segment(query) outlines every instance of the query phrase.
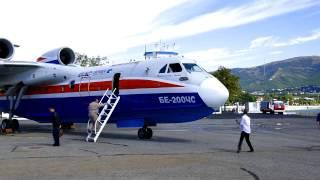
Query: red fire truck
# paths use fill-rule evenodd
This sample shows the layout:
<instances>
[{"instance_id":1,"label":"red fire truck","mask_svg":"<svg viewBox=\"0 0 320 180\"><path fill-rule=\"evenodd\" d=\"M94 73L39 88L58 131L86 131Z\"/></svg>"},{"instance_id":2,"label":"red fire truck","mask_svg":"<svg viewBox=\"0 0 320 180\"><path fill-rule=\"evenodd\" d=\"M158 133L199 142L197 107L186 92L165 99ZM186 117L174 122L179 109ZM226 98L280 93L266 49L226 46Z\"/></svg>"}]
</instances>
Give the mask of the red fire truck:
<instances>
[{"instance_id":1,"label":"red fire truck","mask_svg":"<svg viewBox=\"0 0 320 180\"><path fill-rule=\"evenodd\" d=\"M283 101L275 100L271 101L261 101L260 106L260 111L264 114L266 114L268 112L271 114L277 113L279 114L283 114L285 111L285 105Z\"/></svg>"}]
</instances>

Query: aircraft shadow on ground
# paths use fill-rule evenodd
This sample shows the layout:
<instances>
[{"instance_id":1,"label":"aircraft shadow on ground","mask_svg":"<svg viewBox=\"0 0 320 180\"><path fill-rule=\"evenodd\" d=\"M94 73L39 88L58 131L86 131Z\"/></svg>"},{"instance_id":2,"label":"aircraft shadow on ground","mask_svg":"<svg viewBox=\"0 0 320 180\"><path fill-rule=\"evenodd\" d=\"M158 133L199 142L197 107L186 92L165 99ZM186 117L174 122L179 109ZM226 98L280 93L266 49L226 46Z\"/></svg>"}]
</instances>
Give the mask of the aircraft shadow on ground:
<instances>
[{"instance_id":1,"label":"aircraft shadow on ground","mask_svg":"<svg viewBox=\"0 0 320 180\"><path fill-rule=\"evenodd\" d=\"M148 142L148 141L152 142L171 143L184 143L191 142L191 140L179 138L170 137L158 136L155 135L152 139L146 139L142 140L138 138L136 134L129 134L113 133L103 132L100 136L98 140L103 142L103 141L108 139L119 140L141 141L145 141ZM78 132L68 132L65 134L78 135L84 137L80 139L73 139L71 140L76 140L83 141L87 135L86 133Z\"/></svg>"},{"instance_id":2,"label":"aircraft shadow on ground","mask_svg":"<svg viewBox=\"0 0 320 180\"><path fill-rule=\"evenodd\" d=\"M101 133L100 137L108 139L125 139L130 140L147 141L157 142L170 143L182 143L191 142L190 140L186 139L171 137L157 136L156 134L152 139L146 140L142 140L138 139L137 134L127 134L109 133L107 132L102 134Z\"/></svg>"},{"instance_id":3,"label":"aircraft shadow on ground","mask_svg":"<svg viewBox=\"0 0 320 180\"><path fill-rule=\"evenodd\" d=\"M168 143L187 143L192 141L190 140L181 138L162 136L157 136L157 134L154 135L152 139L146 140L139 140L136 133L128 134L124 134L121 132L117 133L103 132L100 136L99 138L112 139L126 140L147 141L155 142ZM23 125L21 128L21 133L42 133L46 134L51 133L51 126L47 126L27 125ZM76 130L64 130L64 134L67 135L73 135L83 137L83 139L71 139L74 140L81 140L81 141L86 138L87 134L83 128ZM82 131L80 132L79 130L83 130L83 133Z\"/></svg>"}]
</instances>

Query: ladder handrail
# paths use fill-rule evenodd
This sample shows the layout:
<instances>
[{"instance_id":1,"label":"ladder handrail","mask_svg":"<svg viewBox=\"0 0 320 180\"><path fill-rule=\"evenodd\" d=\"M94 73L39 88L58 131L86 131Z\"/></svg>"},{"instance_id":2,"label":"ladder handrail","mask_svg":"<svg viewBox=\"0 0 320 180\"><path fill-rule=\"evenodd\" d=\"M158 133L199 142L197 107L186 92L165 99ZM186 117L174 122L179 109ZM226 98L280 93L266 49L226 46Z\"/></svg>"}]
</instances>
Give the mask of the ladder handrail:
<instances>
[{"instance_id":1,"label":"ladder handrail","mask_svg":"<svg viewBox=\"0 0 320 180\"><path fill-rule=\"evenodd\" d=\"M100 98L99 104L102 104L102 102L104 98L107 94L109 91L109 87L105 92L101 99Z\"/></svg>"},{"instance_id":2,"label":"ladder handrail","mask_svg":"<svg viewBox=\"0 0 320 180\"><path fill-rule=\"evenodd\" d=\"M104 93L102 97L100 98L99 105L103 103L102 102L109 91L109 87ZM90 125L90 119L87 124L87 129L89 129ZM88 132L89 134L89 131Z\"/></svg>"},{"instance_id":3,"label":"ladder handrail","mask_svg":"<svg viewBox=\"0 0 320 180\"><path fill-rule=\"evenodd\" d=\"M112 105L110 103L111 99L109 98L113 96L115 91L116 91L116 88L115 88L110 95L111 96L107 96L108 98L108 100L105 104L103 109L101 110L97 119L95 122L95 125L94 130L97 135L97 129L96 131L97 127L97 122L100 122L101 119L103 114L104 113L106 108L108 108L108 105ZM105 96L107 93L107 92L109 89L105 92ZM116 95L115 97L117 97Z\"/></svg>"},{"instance_id":4,"label":"ladder handrail","mask_svg":"<svg viewBox=\"0 0 320 180\"><path fill-rule=\"evenodd\" d=\"M107 123L110 118L110 117L114 110L116 106L116 105L120 99L120 98L119 96L116 100L114 107L113 105L107 116L104 120L103 123L102 123L100 128L98 132L97 133L95 128L95 130L96 134L94 138L94 142L96 142L96 141L100 135L104 127ZM99 121L96 121L96 125L97 123Z\"/></svg>"},{"instance_id":5,"label":"ladder handrail","mask_svg":"<svg viewBox=\"0 0 320 180\"><path fill-rule=\"evenodd\" d=\"M109 120L114 110L120 99L120 96L115 95L116 88L110 93L112 94L107 94L109 93L109 89L106 90L106 91L100 100L99 104L103 104L104 106L102 110L100 112L98 117L93 125L94 125L94 136L92 136L93 134L88 131L87 141L93 140L93 142L96 142L102 131ZM106 103L102 103L105 98L106 96L108 99ZM100 124L98 131L97 129L97 125L99 122L99 126ZM111 103L112 98L114 101L115 99L114 103ZM89 127L89 120L88 122L88 129ZM105 118L101 118L104 116L106 116Z\"/></svg>"},{"instance_id":6,"label":"ladder handrail","mask_svg":"<svg viewBox=\"0 0 320 180\"><path fill-rule=\"evenodd\" d=\"M116 97L114 93L115 92L117 88L114 88L114 89L109 96L108 96L109 88L105 91L105 92L101 99L100 98L99 104L103 104L102 103L106 95L107 97L115 97L116 99L117 95Z\"/></svg>"}]
</instances>

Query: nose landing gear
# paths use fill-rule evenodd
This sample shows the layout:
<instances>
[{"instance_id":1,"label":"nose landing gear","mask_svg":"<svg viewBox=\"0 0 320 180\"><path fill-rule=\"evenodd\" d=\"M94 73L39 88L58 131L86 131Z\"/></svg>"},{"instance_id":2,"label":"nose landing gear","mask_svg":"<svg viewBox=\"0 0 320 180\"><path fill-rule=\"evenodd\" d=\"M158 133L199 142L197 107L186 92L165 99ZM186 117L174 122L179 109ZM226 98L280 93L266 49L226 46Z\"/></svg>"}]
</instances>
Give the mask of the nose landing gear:
<instances>
[{"instance_id":1,"label":"nose landing gear","mask_svg":"<svg viewBox=\"0 0 320 180\"><path fill-rule=\"evenodd\" d=\"M153 133L152 129L145 126L144 127L139 129L138 132L138 138L141 139L151 139L153 135Z\"/></svg>"}]
</instances>

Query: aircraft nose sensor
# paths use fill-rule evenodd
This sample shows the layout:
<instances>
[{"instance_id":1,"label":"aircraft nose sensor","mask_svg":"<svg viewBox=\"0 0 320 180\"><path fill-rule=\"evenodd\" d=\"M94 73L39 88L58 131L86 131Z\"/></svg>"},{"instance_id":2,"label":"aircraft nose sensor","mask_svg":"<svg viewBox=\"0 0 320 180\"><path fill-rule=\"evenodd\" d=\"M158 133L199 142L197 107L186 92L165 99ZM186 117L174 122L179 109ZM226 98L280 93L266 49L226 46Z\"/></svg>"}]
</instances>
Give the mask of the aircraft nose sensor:
<instances>
[{"instance_id":1,"label":"aircraft nose sensor","mask_svg":"<svg viewBox=\"0 0 320 180\"><path fill-rule=\"evenodd\" d=\"M229 92L225 86L219 81L215 78L214 77L212 78L206 79L201 83L200 88L199 94L202 99L206 104L207 106L215 109L216 111L220 106L224 105L227 100L229 96Z\"/></svg>"}]
</instances>

